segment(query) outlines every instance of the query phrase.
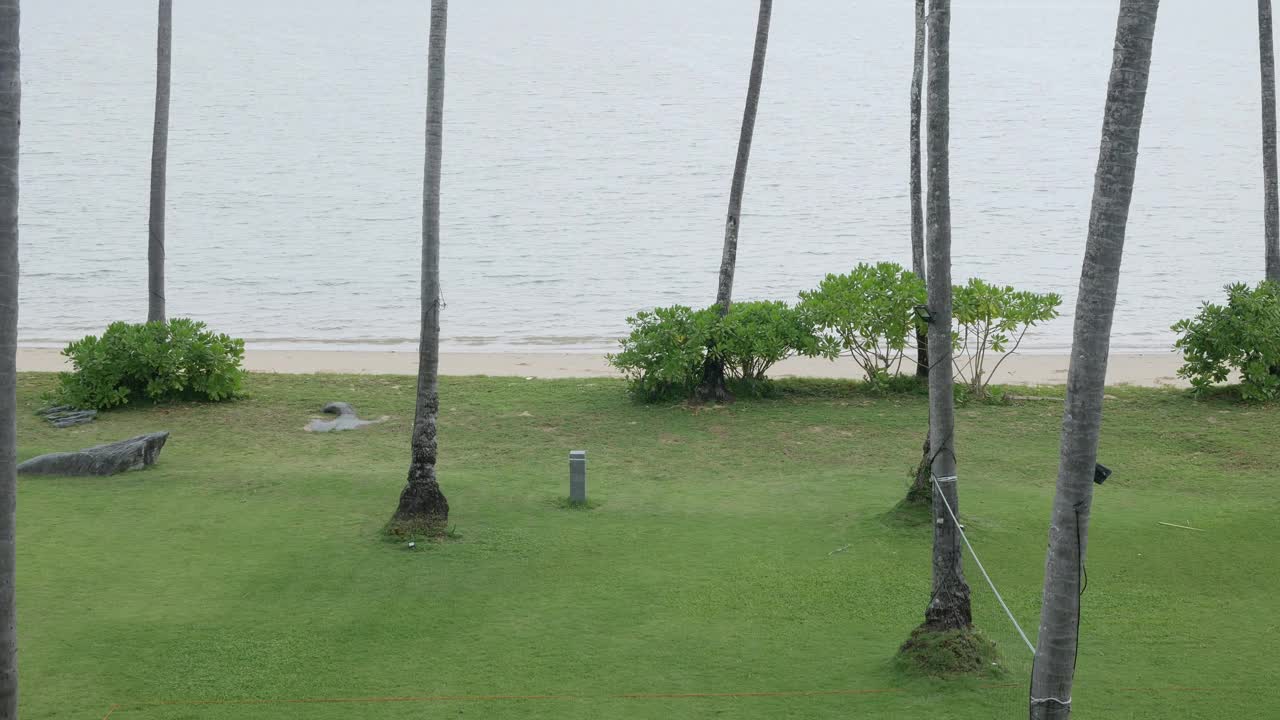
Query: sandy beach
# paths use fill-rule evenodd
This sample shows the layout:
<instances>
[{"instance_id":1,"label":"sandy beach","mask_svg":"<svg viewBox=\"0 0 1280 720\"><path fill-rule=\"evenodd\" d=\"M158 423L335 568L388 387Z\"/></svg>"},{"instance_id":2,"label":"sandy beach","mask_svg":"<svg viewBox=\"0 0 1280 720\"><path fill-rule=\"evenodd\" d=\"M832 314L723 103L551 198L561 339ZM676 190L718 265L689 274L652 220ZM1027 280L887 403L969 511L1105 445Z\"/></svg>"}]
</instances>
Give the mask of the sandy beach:
<instances>
[{"instance_id":1,"label":"sandy beach","mask_svg":"<svg viewBox=\"0 0 1280 720\"><path fill-rule=\"evenodd\" d=\"M587 377L610 377L619 374L607 364L603 355L587 353L520 352L446 352L441 356L440 371L442 375L479 375L545 378ZM248 349L244 365L250 372L301 374L320 373L386 374L410 375L417 372L417 353L385 351L262 350ZM1181 361L1177 353L1152 353L1113 354L1109 363L1108 384L1185 387L1187 383L1175 375ZM1065 355L1013 355L1001 366L994 381L1001 384L1048 385L1065 383L1069 358ZM770 374L774 377L858 378L859 368L847 357L834 362L810 358L792 358L777 365ZM68 368L58 349L49 348L19 348L17 361L19 371L60 371Z\"/></svg>"}]
</instances>

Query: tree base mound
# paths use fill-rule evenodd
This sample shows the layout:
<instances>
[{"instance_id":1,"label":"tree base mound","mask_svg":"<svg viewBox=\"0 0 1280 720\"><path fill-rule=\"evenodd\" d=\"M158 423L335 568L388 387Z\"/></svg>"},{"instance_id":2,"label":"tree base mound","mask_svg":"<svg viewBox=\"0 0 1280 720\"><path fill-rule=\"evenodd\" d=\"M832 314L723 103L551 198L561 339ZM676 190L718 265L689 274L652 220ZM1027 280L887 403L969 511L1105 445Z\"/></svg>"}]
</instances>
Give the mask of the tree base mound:
<instances>
[{"instance_id":1,"label":"tree base mound","mask_svg":"<svg viewBox=\"0 0 1280 720\"><path fill-rule=\"evenodd\" d=\"M931 506L932 502L932 487L931 480L933 456L931 452L930 432L926 430L921 453L921 458L913 472L909 473L912 483L905 498L904 502L910 504L919 504Z\"/></svg>"},{"instance_id":2,"label":"tree base mound","mask_svg":"<svg viewBox=\"0 0 1280 720\"><path fill-rule=\"evenodd\" d=\"M905 507L911 507L932 509L932 487L928 477L928 472L926 469L924 480L922 481L913 482L906 495L899 505Z\"/></svg>"},{"instance_id":3,"label":"tree base mound","mask_svg":"<svg viewBox=\"0 0 1280 720\"><path fill-rule=\"evenodd\" d=\"M939 678L948 678L962 676L997 676L1001 674L998 651L994 643L974 628L955 630L933 630L922 626L917 628L899 650L895 663L900 670L911 675Z\"/></svg>"},{"instance_id":4,"label":"tree base mound","mask_svg":"<svg viewBox=\"0 0 1280 720\"><path fill-rule=\"evenodd\" d=\"M709 357L704 363L703 372L703 378L695 389L694 398L697 402L709 404L731 404L735 399L727 386L726 368L723 362Z\"/></svg>"},{"instance_id":5,"label":"tree base mound","mask_svg":"<svg viewBox=\"0 0 1280 720\"><path fill-rule=\"evenodd\" d=\"M932 502L919 502L909 497L900 501L881 516L886 525L897 527L917 527L930 525L933 521Z\"/></svg>"},{"instance_id":6,"label":"tree base mound","mask_svg":"<svg viewBox=\"0 0 1280 720\"><path fill-rule=\"evenodd\" d=\"M415 542L424 541L443 542L457 535L447 527L447 523L434 518L426 518L413 517L409 518L392 518L383 529L383 534L386 539L393 542Z\"/></svg>"}]
</instances>

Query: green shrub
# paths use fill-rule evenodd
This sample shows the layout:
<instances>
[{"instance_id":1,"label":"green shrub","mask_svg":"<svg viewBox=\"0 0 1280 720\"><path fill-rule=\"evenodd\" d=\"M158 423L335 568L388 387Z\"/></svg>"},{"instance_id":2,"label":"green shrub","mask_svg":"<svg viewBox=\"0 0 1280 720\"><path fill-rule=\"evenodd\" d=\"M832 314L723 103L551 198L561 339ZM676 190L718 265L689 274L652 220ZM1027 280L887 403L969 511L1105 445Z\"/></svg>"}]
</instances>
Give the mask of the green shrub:
<instances>
[{"instance_id":1,"label":"green shrub","mask_svg":"<svg viewBox=\"0 0 1280 720\"><path fill-rule=\"evenodd\" d=\"M703 367L711 351L724 361L730 380L736 390L757 394L765 389L767 370L779 361L800 352L815 354L818 342L796 311L783 302L751 301L732 304L729 314L721 319L716 306L696 311L683 305L640 312L627 320L632 332L621 343L621 351L609 356L610 363L627 375L632 395L647 402L691 397L703 376Z\"/></svg>"},{"instance_id":2,"label":"green shrub","mask_svg":"<svg viewBox=\"0 0 1280 720\"><path fill-rule=\"evenodd\" d=\"M1007 357L1016 351L1028 330L1038 324L1058 317L1062 298L1052 293L1041 294L1016 290L1009 286L995 286L974 277L966 285L953 287L953 342L956 377L975 398L986 398L988 382ZM996 360L988 372L987 367L994 355Z\"/></svg>"},{"instance_id":3,"label":"green shrub","mask_svg":"<svg viewBox=\"0 0 1280 720\"><path fill-rule=\"evenodd\" d=\"M69 344L63 353L72 363L74 371L60 374L59 402L83 408L108 409L142 398L155 402L174 399L225 400L233 397L240 391L244 372L240 367L244 351L244 341L208 331L203 323L176 317L166 323L157 322L142 324L112 323L100 337L90 336Z\"/></svg>"},{"instance_id":4,"label":"green shrub","mask_svg":"<svg viewBox=\"0 0 1280 720\"><path fill-rule=\"evenodd\" d=\"M1252 289L1244 284L1226 285L1228 300L1226 307L1205 302L1196 318L1181 320L1171 328L1180 335L1175 344L1184 354L1184 364L1178 371L1179 376L1189 379L1196 394L1203 395L1216 384L1226 381L1233 370L1238 371L1241 379L1240 394L1245 400L1270 400L1280 398L1280 284L1265 282Z\"/></svg>"},{"instance_id":5,"label":"green shrub","mask_svg":"<svg viewBox=\"0 0 1280 720\"><path fill-rule=\"evenodd\" d=\"M732 304L728 315L720 321L715 337L714 351L724 360L732 378L748 385L764 382L767 371L776 363L796 354L817 354L818 340L798 311L782 301L751 301Z\"/></svg>"},{"instance_id":6,"label":"green shrub","mask_svg":"<svg viewBox=\"0 0 1280 720\"><path fill-rule=\"evenodd\" d=\"M631 331L628 337L622 340L620 352L608 356L609 362L627 377L631 394L644 402L690 397L701 378L703 365L718 317L714 310L693 311L690 307L677 305L638 313L626 319Z\"/></svg>"},{"instance_id":7,"label":"green shrub","mask_svg":"<svg viewBox=\"0 0 1280 720\"><path fill-rule=\"evenodd\" d=\"M908 344L914 340L914 307L926 301L925 285L917 276L896 264L883 262L875 265L860 264L849 274L827 276L816 290L801 293L798 309L802 317L818 334L817 353L833 359L846 352L855 360L873 385L882 384L889 377L898 373Z\"/></svg>"}]
</instances>

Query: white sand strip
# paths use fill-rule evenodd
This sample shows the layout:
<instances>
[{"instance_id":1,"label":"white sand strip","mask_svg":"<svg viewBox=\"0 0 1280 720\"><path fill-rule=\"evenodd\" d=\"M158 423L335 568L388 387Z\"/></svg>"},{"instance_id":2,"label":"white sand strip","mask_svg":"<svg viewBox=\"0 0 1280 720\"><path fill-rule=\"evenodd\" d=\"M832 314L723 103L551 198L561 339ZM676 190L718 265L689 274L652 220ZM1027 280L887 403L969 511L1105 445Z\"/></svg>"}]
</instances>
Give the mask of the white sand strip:
<instances>
[{"instance_id":1,"label":"white sand strip","mask_svg":"<svg viewBox=\"0 0 1280 720\"><path fill-rule=\"evenodd\" d=\"M586 353L522 352L447 352L441 356L440 371L442 375L481 375L549 378L617 376L602 355ZM411 375L417 372L417 353L382 351L269 350L246 350L245 367L254 372L302 374L319 373L390 374ZM1107 383L1112 385L1167 386L1186 387L1186 382L1175 376L1181 360L1177 353L1117 353L1110 358ZM1064 355L1015 355L1002 364L994 383L1023 385L1065 384L1069 358ZM770 374L775 377L855 378L861 376L858 367L847 357L835 362L809 358L792 358L776 366ZM56 371L68 369L57 349L19 348L17 361L19 371Z\"/></svg>"}]
</instances>

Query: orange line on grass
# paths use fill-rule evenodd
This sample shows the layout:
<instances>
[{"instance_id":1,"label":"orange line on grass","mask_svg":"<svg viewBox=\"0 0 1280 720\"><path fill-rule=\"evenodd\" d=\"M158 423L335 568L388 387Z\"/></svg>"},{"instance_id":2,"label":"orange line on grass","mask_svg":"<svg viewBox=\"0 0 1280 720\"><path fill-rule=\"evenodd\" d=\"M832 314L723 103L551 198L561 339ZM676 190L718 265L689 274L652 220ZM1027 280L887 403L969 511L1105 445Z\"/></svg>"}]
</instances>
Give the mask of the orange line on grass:
<instances>
[{"instance_id":1,"label":"orange line on grass","mask_svg":"<svg viewBox=\"0 0 1280 720\"><path fill-rule=\"evenodd\" d=\"M1120 691L1127 692L1216 692L1220 688L1187 687L1180 686L1169 686L1157 688L1149 688L1129 687L1119 688Z\"/></svg>"},{"instance_id":2,"label":"orange line on grass","mask_svg":"<svg viewBox=\"0 0 1280 720\"><path fill-rule=\"evenodd\" d=\"M427 696L330 698L173 700L113 704L102 719L108 720L119 710L167 706L216 706L292 704L352 704L510 701L579 700L591 698L575 695L439 695ZM642 700L653 699L766 698L832 696L854 696L905 692L903 688L870 688L862 689L684 693L631 693L594 696L604 699ZM1125 692L1216 692L1216 688L1170 686L1162 688L1118 688ZM981 685L980 689L1001 689L1021 686L1020 683Z\"/></svg>"},{"instance_id":3,"label":"orange line on grass","mask_svg":"<svg viewBox=\"0 0 1280 720\"><path fill-rule=\"evenodd\" d=\"M639 693L614 695L606 696L612 699L681 699L704 698L740 698L763 697L792 697L876 694L902 692L901 688L881 688L877 689L831 690L756 692L695 693Z\"/></svg>"},{"instance_id":4,"label":"orange line on grass","mask_svg":"<svg viewBox=\"0 0 1280 720\"><path fill-rule=\"evenodd\" d=\"M351 704L508 701L573 700L587 699L582 696L570 695L495 695L481 696L473 695L457 696L426 696L341 698L244 699L220 699L151 701L112 705L103 720L108 720L117 710L169 706L236 706L286 704ZM859 695L902 692L900 688L756 692L695 693L640 693L605 695L604 699L683 699L706 698L797 697L812 696Z\"/></svg>"},{"instance_id":5,"label":"orange line on grass","mask_svg":"<svg viewBox=\"0 0 1280 720\"><path fill-rule=\"evenodd\" d=\"M400 703L463 701L541 700L560 700L577 699L573 696L555 695L503 695L481 696L441 696L368 697L362 698L301 698L279 699L233 699L150 701L132 704L138 707L212 705L252 705L285 704Z\"/></svg>"}]
</instances>

